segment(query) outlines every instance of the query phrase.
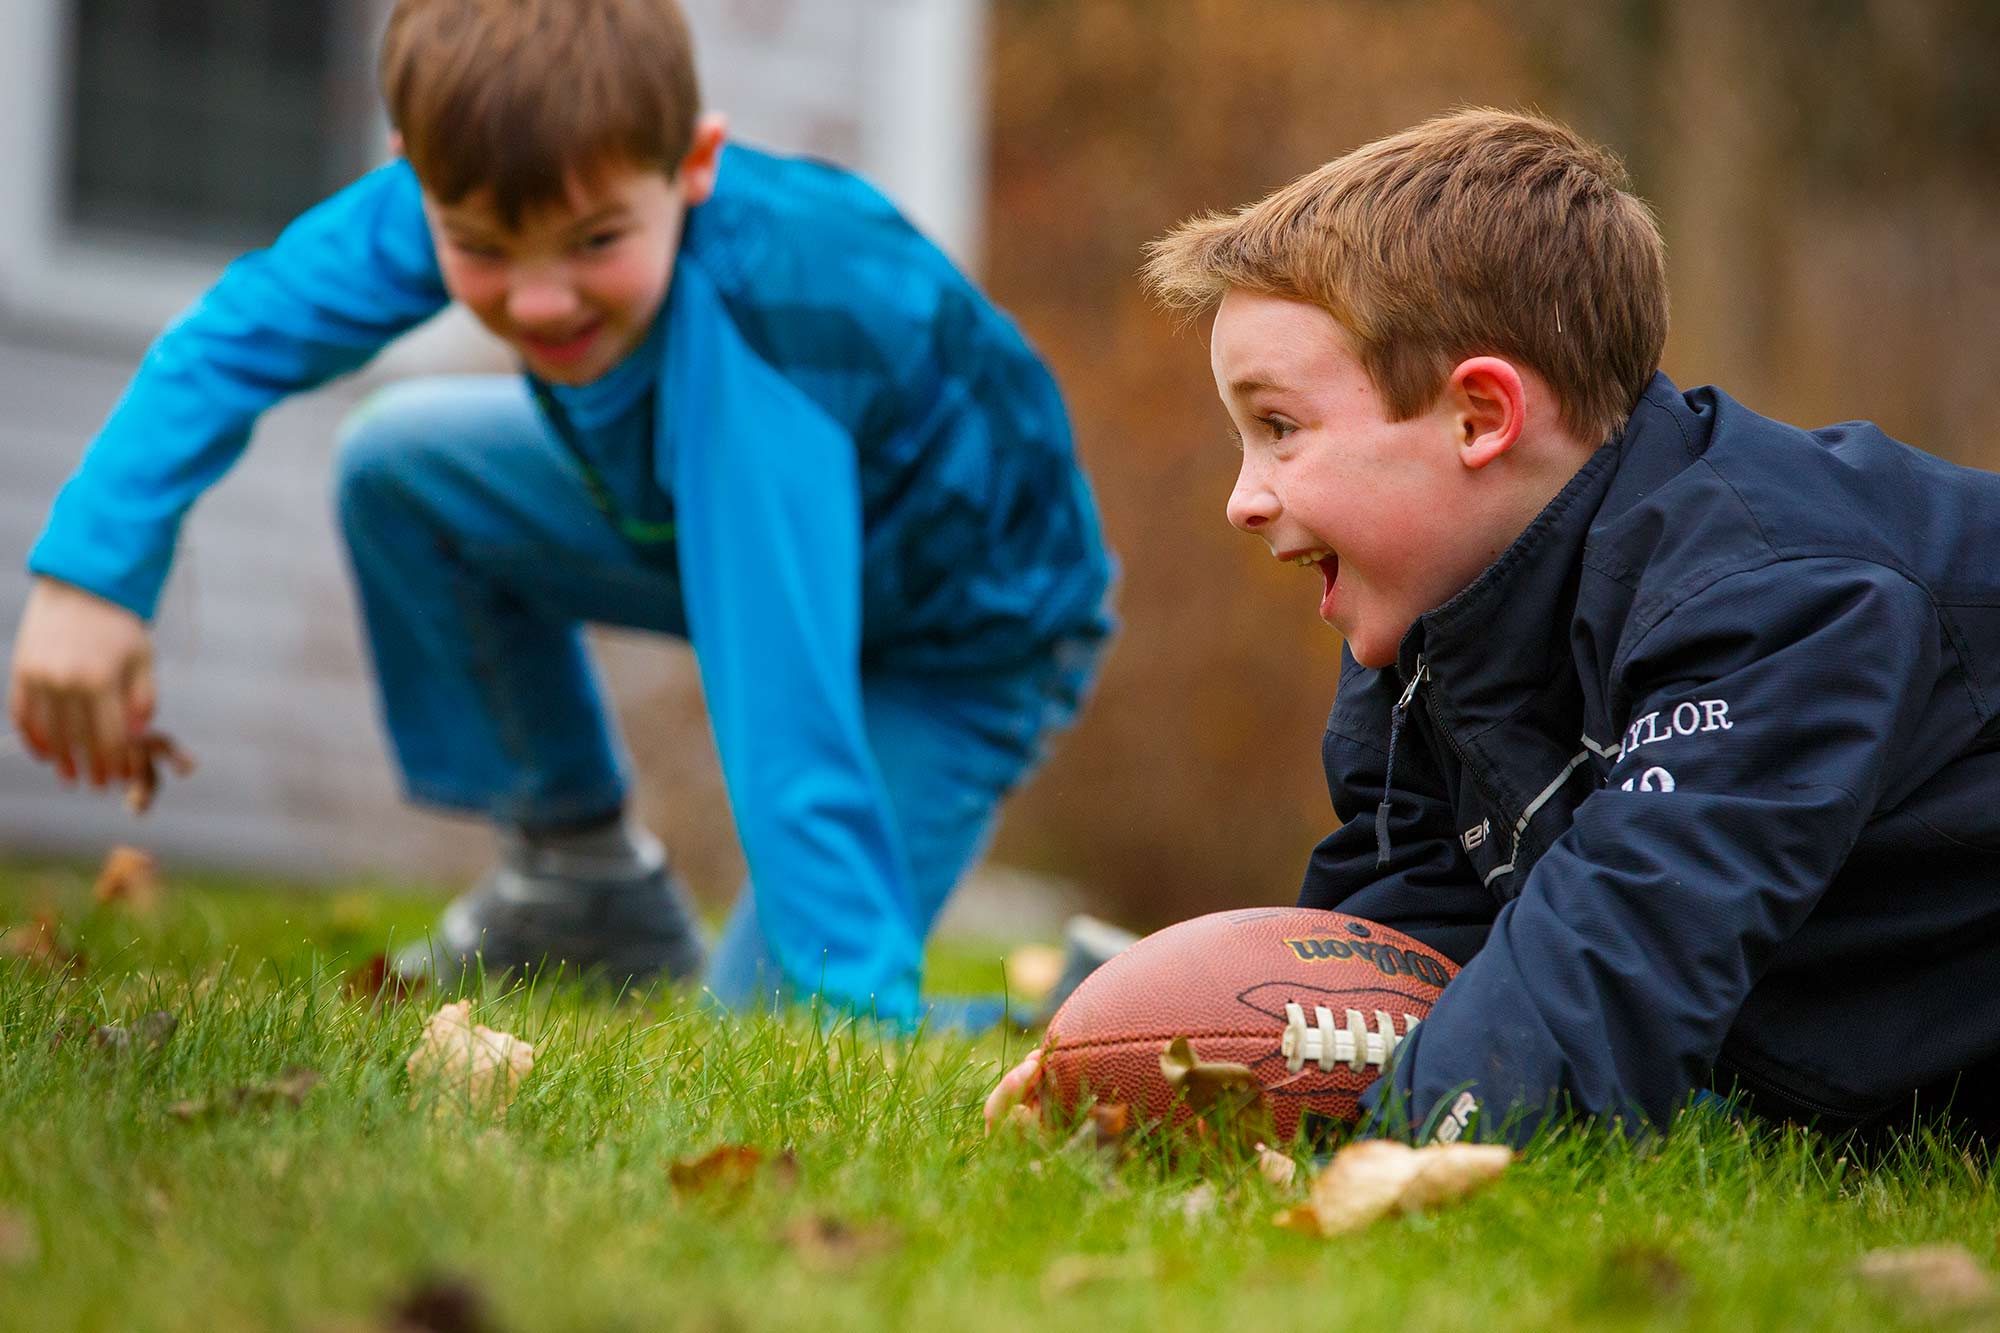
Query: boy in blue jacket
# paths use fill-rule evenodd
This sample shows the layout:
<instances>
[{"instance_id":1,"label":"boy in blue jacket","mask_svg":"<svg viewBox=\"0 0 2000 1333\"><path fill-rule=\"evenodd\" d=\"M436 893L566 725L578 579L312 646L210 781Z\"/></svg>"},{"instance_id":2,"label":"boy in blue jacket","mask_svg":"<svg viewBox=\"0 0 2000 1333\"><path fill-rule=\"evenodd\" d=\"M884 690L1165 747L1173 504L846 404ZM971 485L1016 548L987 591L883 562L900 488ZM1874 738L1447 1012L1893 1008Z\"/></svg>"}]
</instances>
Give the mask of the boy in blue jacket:
<instances>
[{"instance_id":1,"label":"boy in blue jacket","mask_svg":"<svg viewBox=\"0 0 2000 1333\"><path fill-rule=\"evenodd\" d=\"M1189 222L1154 247L1147 278L1164 302L1186 310L1214 308L1211 367L1243 451L1228 518L1312 575L1320 616L1344 637L1344 664L1322 751L1339 827L1313 852L1299 902L1385 922L1464 964L1365 1100L1378 1130L1452 1139L1473 1130L1523 1139L1557 1109L1663 1128L1696 1088L1738 1089L1759 1111L1843 1130L1946 1104L1975 1120L1999 1116L2000 1011L1985 994L2000 969L2000 639L1999 478L1945 464L1858 422L1808 432L1758 416L1711 387L1683 393L1656 371L1668 323L1662 246L1654 222L1612 155L1546 120L1472 110L1360 148L1240 212ZM996 1091L995 1110L1033 1081L1025 1067Z\"/></svg>"},{"instance_id":2,"label":"boy in blue jacket","mask_svg":"<svg viewBox=\"0 0 2000 1333\"><path fill-rule=\"evenodd\" d=\"M10 707L27 744L67 778L127 779L153 703L147 630L186 509L237 457L257 416L279 399L356 368L387 342L456 298L520 355L526 377L467 376L392 386L359 411L342 441L337 496L390 738L413 799L493 820L503 849L496 871L449 908L435 940L405 965L456 970L477 949L490 970L558 958L623 977L696 975L704 950L656 841L625 817L626 779L580 639L586 621L685 636L693 645L752 881L725 930L706 982L726 1002L811 992L892 1020L916 1015L922 943L943 900L982 847L1000 800L1080 703L1107 630L1108 561L1054 382L1013 326L873 190L835 168L725 145L721 120L700 114L689 34L672 0L399 0L383 40L381 77L402 156L297 219L269 250L244 257L159 340L57 503L29 563L38 579L17 640Z\"/></svg>"}]
</instances>

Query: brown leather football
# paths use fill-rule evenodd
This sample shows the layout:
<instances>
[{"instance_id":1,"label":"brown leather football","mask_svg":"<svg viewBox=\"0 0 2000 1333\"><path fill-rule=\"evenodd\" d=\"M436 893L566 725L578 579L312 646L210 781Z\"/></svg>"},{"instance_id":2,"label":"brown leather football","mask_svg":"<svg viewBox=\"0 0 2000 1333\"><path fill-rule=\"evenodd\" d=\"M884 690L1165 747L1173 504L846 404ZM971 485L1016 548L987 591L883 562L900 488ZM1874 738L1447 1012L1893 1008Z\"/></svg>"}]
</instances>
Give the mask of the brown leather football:
<instances>
[{"instance_id":1,"label":"brown leather football","mask_svg":"<svg viewBox=\"0 0 2000 1333\"><path fill-rule=\"evenodd\" d=\"M1045 1096L1070 1113L1088 1098L1127 1105L1144 1120L1190 1115L1163 1073L1160 1056L1175 1038L1186 1037L1200 1061L1247 1065L1262 1085L1279 1140L1288 1142L1303 1123L1310 1133L1356 1122L1359 1096L1380 1074L1386 1059L1427 1013L1457 968L1448 958L1397 931L1341 913L1301 908L1257 908L1214 913L1182 922L1142 938L1088 976L1051 1020L1044 1046Z\"/></svg>"}]
</instances>

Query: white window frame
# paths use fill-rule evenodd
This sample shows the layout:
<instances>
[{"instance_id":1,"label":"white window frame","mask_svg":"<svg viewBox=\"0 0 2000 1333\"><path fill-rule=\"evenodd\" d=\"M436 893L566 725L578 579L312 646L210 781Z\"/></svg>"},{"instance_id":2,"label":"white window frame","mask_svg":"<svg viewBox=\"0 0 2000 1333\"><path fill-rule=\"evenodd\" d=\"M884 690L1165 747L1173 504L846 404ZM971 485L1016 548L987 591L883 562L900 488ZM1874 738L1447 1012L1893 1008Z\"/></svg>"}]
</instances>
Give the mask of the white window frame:
<instances>
[{"instance_id":1,"label":"white window frame","mask_svg":"<svg viewBox=\"0 0 2000 1333\"><path fill-rule=\"evenodd\" d=\"M147 340L207 288L235 251L149 237L137 244L74 234L62 216L65 159L71 128L67 123L76 0L0 0L11 12L0 32L0 180L8 184L0 193L0 322L123 342ZM388 0L367 0L362 13L379 21Z\"/></svg>"},{"instance_id":2,"label":"white window frame","mask_svg":"<svg viewBox=\"0 0 2000 1333\"><path fill-rule=\"evenodd\" d=\"M76 0L0 0L10 13L0 32L0 192L0 326L142 344L205 290L233 251L152 238L133 245L74 233L61 217L71 70L68 55ZM970 267L978 262L985 181L984 49L989 0L866 0L855 9L877 36L863 98L859 168L887 190L957 261ZM361 0L363 17L378 31L392 0ZM379 154L387 152L386 127L380 127Z\"/></svg>"}]
</instances>

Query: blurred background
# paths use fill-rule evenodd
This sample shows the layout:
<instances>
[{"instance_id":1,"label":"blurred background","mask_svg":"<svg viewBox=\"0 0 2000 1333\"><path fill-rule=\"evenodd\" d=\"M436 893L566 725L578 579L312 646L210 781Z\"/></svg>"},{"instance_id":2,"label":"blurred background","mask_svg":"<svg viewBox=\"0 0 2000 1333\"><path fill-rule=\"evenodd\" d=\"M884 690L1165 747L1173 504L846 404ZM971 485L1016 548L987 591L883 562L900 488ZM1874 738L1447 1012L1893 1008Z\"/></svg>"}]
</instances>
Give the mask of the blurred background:
<instances>
[{"instance_id":1,"label":"blurred background","mask_svg":"<svg viewBox=\"0 0 2000 1333\"><path fill-rule=\"evenodd\" d=\"M1665 369L1683 385L1716 381L1753 408L1809 425L1866 415L1904 439L1970 466L2000 466L1991 391L2000 337L2000 7L1989 0L1520 0L702 0L692 5L710 98L744 137L840 159L881 182L1015 314L1062 378L1121 568L1121 635L1091 709L1009 811L994 858L1136 927L1226 905L1291 899L1309 847L1331 824L1316 748L1337 675L1338 643L1316 619L1317 578L1277 564L1221 517L1235 462L1207 374L1204 335L1149 310L1132 280L1144 242L1191 213L1240 205L1359 143L1464 103L1539 108L1618 148L1667 233L1674 315ZM382 155L384 139L368 73L378 0L10 0L0 35L0 474L0 636L10 635L27 585L20 564L51 496L158 326L238 251ZM180 861L254 868L305 882L367 873L444 883L478 865L485 844L461 825L402 809L377 735L327 506L332 427L371 382L445 366L505 364L450 316L358 377L272 414L245 463L194 514L159 623L164 723L205 765L139 827L113 801L67 793L0 741L0 852L97 854L112 840L143 841ZM741 874L689 656L680 646L607 633L599 643L641 778L640 799L704 897L726 902Z\"/></svg>"}]
</instances>

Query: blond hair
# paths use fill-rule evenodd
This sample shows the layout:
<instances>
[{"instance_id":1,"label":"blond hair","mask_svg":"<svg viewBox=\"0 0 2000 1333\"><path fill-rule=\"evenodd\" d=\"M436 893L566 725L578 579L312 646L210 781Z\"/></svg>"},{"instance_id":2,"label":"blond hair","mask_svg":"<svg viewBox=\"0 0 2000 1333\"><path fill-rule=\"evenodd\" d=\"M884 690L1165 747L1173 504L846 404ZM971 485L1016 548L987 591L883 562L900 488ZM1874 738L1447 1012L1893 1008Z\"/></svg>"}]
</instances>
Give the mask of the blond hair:
<instances>
[{"instance_id":1,"label":"blond hair","mask_svg":"<svg viewBox=\"0 0 2000 1333\"><path fill-rule=\"evenodd\" d=\"M474 191L491 188L501 221L517 227L524 212L563 201L571 175L588 175L613 162L674 174L691 146L700 105L689 26L675 0L398 0L382 41L378 74L391 121L402 137L404 151L426 189L446 204L455 204Z\"/></svg>"},{"instance_id":2,"label":"blond hair","mask_svg":"<svg viewBox=\"0 0 2000 1333\"><path fill-rule=\"evenodd\" d=\"M1394 420L1408 419L1433 404L1454 365L1468 356L1490 353L1523 363L1549 382L1570 432L1598 441L1620 429L1659 364L1668 325L1664 246L1654 218L1616 156L1549 119L1484 108L1445 115L1356 149L1240 211L1191 219L1149 246L1142 277L1164 306L1197 312L1238 288L1307 302L1325 309L1347 332Z\"/></svg>"}]
</instances>

